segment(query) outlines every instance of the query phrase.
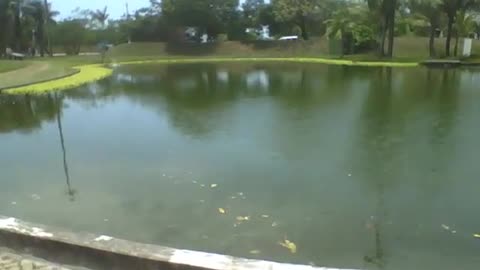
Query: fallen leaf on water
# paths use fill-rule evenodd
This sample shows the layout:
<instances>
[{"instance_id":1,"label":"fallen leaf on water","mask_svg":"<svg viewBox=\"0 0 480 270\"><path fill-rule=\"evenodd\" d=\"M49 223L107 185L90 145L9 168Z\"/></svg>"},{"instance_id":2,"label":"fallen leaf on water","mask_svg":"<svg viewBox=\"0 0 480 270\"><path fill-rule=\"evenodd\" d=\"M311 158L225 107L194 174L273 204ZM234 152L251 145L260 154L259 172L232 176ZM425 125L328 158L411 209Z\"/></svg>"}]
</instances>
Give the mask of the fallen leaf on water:
<instances>
[{"instance_id":1,"label":"fallen leaf on water","mask_svg":"<svg viewBox=\"0 0 480 270\"><path fill-rule=\"evenodd\" d=\"M474 234L473 236L476 238L480 238L480 234Z\"/></svg>"},{"instance_id":2,"label":"fallen leaf on water","mask_svg":"<svg viewBox=\"0 0 480 270\"><path fill-rule=\"evenodd\" d=\"M450 227L444 224L441 225L443 229L448 230L450 230Z\"/></svg>"},{"instance_id":3,"label":"fallen leaf on water","mask_svg":"<svg viewBox=\"0 0 480 270\"><path fill-rule=\"evenodd\" d=\"M210 187L213 188L217 187L219 185L215 184L211 184Z\"/></svg>"},{"instance_id":4,"label":"fallen leaf on water","mask_svg":"<svg viewBox=\"0 0 480 270\"><path fill-rule=\"evenodd\" d=\"M205 188L205 184L204 184L199 185L203 188L204 186Z\"/></svg>"},{"instance_id":5,"label":"fallen leaf on water","mask_svg":"<svg viewBox=\"0 0 480 270\"><path fill-rule=\"evenodd\" d=\"M291 253L295 254L297 252L297 248L296 244L286 239L285 238L284 242L279 242L280 245L288 249Z\"/></svg>"},{"instance_id":6,"label":"fallen leaf on water","mask_svg":"<svg viewBox=\"0 0 480 270\"><path fill-rule=\"evenodd\" d=\"M263 218L269 218L269 215L262 215Z\"/></svg>"},{"instance_id":7,"label":"fallen leaf on water","mask_svg":"<svg viewBox=\"0 0 480 270\"><path fill-rule=\"evenodd\" d=\"M275 226L279 225L275 222L273 222L271 226L273 227L277 227Z\"/></svg>"},{"instance_id":8,"label":"fallen leaf on water","mask_svg":"<svg viewBox=\"0 0 480 270\"><path fill-rule=\"evenodd\" d=\"M226 214L226 210L223 208L218 208L219 213L224 214Z\"/></svg>"},{"instance_id":9,"label":"fallen leaf on water","mask_svg":"<svg viewBox=\"0 0 480 270\"><path fill-rule=\"evenodd\" d=\"M248 221L250 217L248 216L242 217L244 216L238 216L236 217L237 221Z\"/></svg>"},{"instance_id":10,"label":"fallen leaf on water","mask_svg":"<svg viewBox=\"0 0 480 270\"><path fill-rule=\"evenodd\" d=\"M193 179L192 183L197 184L198 182L194 180Z\"/></svg>"},{"instance_id":11,"label":"fallen leaf on water","mask_svg":"<svg viewBox=\"0 0 480 270\"><path fill-rule=\"evenodd\" d=\"M236 196L232 196L231 199L236 199Z\"/></svg>"},{"instance_id":12,"label":"fallen leaf on water","mask_svg":"<svg viewBox=\"0 0 480 270\"><path fill-rule=\"evenodd\" d=\"M252 250L248 253L252 254L257 255L255 254L259 254L262 252L259 250Z\"/></svg>"}]
</instances>

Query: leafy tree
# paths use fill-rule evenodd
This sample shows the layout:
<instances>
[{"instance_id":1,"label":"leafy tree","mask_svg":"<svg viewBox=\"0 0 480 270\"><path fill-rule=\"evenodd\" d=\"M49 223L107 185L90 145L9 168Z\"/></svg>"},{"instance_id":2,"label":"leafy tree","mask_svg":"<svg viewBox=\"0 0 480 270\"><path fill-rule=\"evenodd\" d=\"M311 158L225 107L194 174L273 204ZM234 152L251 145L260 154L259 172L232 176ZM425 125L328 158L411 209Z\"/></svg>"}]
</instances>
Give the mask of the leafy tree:
<instances>
[{"instance_id":1,"label":"leafy tree","mask_svg":"<svg viewBox=\"0 0 480 270\"><path fill-rule=\"evenodd\" d=\"M54 40L56 44L62 46L67 54L71 55L75 55L79 54L81 46L88 42L88 33L83 21L76 19L68 19L58 23L53 30L54 34L53 33Z\"/></svg>"},{"instance_id":2,"label":"leafy tree","mask_svg":"<svg viewBox=\"0 0 480 270\"><path fill-rule=\"evenodd\" d=\"M247 0L243 3L242 8L242 14L245 21L245 26L251 28L258 28L260 24L260 15L262 11L266 5L264 0Z\"/></svg>"},{"instance_id":3,"label":"leafy tree","mask_svg":"<svg viewBox=\"0 0 480 270\"><path fill-rule=\"evenodd\" d=\"M475 31L475 22L472 14L467 13L466 10L460 10L457 14L455 24L455 29L456 33L454 49L454 56L458 56L458 52L459 38L462 37L466 37L471 33Z\"/></svg>"},{"instance_id":4,"label":"leafy tree","mask_svg":"<svg viewBox=\"0 0 480 270\"><path fill-rule=\"evenodd\" d=\"M309 33L307 27L307 22L308 18L312 16L316 10L320 8L320 0L272 0L273 12L276 20L280 22L292 22L300 27L303 39L308 40L309 38Z\"/></svg>"},{"instance_id":5,"label":"leafy tree","mask_svg":"<svg viewBox=\"0 0 480 270\"><path fill-rule=\"evenodd\" d=\"M170 24L175 26L192 27L198 27L202 32L206 33L210 36L214 36L227 30L228 24L232 23L238 8L239 2L238 0L198 0L194 1L188 0L163 0L161 3L162 13Z\"/></svg>"}]
</instances>

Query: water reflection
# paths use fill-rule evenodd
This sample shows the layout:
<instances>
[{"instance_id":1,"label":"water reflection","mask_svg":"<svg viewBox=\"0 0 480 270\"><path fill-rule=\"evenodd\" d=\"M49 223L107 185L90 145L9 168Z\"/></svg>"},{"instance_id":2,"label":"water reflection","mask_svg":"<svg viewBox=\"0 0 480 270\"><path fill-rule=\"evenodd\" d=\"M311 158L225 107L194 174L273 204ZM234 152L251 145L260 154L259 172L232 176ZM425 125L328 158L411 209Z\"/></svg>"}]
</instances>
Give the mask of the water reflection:
<instances>
[{"instance_id":1,"label":"water reflection","mask_svg":"<svg viewBox=\"0 0 480 270\"><path fill-rule=\"evenodd\" d=\"M17 131L23 133L30 133L42 128L42 122L50 122L54 121L57 113L60 109L62 105L62 101L60 97L57 101L51 93L47 95L39 96L24 95L22 96L16 96L2 95L0 99L0 133L8 133L13 131Z\"/></svg>"},{"instance_id":2,"label":"water reflection","mask_svg":"<svg viewBox=\"0 0 480 270\"><path fill-rule=\"evenodd\" d=\"M75 201L76 190L73 189L71 185L69 170L67 159L67 153L65 143L64 135L62 125L61 114L60 107L57 113L57 123L59 134L61 146L63 157L63 166L67 187L67 193L71 202ZM58 94L54 93L55 100L58 100Z\"/></svg>"},{"instance_id":3,"label":"water reflection","mask_svg":"<svg viewBox=\"0 0 480 270\"><path fill-rule=\"evenodd\" d=\"M10 190L0 194L0 210L70 227L170 246L297 263L356 269L432 269L453 268L476 269L478 244L472 236L480 223L474 213L478 204L479 169L474 162L480 158L477 148L480 132L477 82L479 73L461 70L366 68L301 64L258 63L254 64L223 64L142 65L118 68L110 79L56 95L36 97L18 97L0 96L0 102L15 103L16 107L1 107L0 124L2 130L0 148L21 150L0 160L8 165L1 169ZM25 204L13 209L1 200L10 194L18 196L35 188L42 190L51 202L40 206L51 211L40 218L36 207ZM48 173L62 170L72 204L60 204L55 192L58 176ZM299 252L293 255L277 244L286 237L297 244ZM58 163L58 145L42 145L59 135L64 164ZM18 169L17 164L38 164L48 172L36 168ZM251 216L248 222L236 225L235 216ZM68 165L75 167L74 179L83 179L73 185ZM20 154L32 150L42 152L41 157ZM29 170L41 176L41 180L33 181ZM443 223L455 229L455 234L442 228ZM226 215L217 214L219 206L228 210ZM48 106L40 104L55 104L54 108L38 110ZM81 198L76 196L76 187L82 190ZM250 250L261 250L261 254L251 255ZM26 119L16 121L17 114Z\"/></svg>"}]
</instances>

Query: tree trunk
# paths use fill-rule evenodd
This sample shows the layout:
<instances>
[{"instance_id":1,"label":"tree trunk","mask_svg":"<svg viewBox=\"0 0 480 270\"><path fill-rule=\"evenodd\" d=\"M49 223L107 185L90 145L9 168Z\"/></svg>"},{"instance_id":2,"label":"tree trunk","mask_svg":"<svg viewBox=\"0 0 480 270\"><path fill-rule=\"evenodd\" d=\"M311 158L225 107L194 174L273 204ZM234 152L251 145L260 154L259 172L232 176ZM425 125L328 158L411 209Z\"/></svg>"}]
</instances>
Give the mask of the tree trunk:
<instances>
[{"instance_id":1,"label":"tree trunk","mask_svg":"<svg viewBox=\"0 0 480 270\"><path fill-rule=\"evenodd\" d=\"M387 56L390 58L394 57L393 56L394 41L395 31L395 18L396 4L396 0L389 0L391 1L389 9L389 17L388 34L389 32L388 41L389 41L388 48Z\"/></svg>"},{"instance_id":2,"label":"tree trunk","mask_svg":"<svg viewBox=\"0 0 480 270\"><path fill-rule=\"evenodd\" d=\"M44 13L45 11L44 20L44 29L46 38L48 54L49 54L51 58L53 55L50 39L50 35L48 26L50 10L49 9L47 0L44 0Z\"/></svg>"},{"instance_id":3,"label":"tree trunk","mask_svg":"<svg viewBox=\"0 0 480 270\"><path fill-rule=\"evenodd\" d=\"M435 37L436 27L433 25L431 25L430 29L429 46L429 54L431 58L434 58L436 56L435 47Z\"/></svg>"},{"instance_id":4,"label":"tree trunk","mask_svg":"<svg viewBox=\"0 0 480 270\"><path fill-rule=\"evenodd\" d=\"M14 20L14 36L15 40L14 42L15 50L18 52L20 52L21 48L21 33L22 33L20 17L20 5L17 1L17 5L15 9Z\"/></svg>"},{"instance_id":5,"label":"tree trunk","mask_svg":"<svg viewBox=\"0 0 480 270\"><path fill-rule=\"evenodd\" d=\"M307 33L306 19L304 15L301 15L300 26L302 34L302 38L305 40L308 40L309 38L308 31Z\"/></svg>"},{"instance_id":6,"label":"tree trunk","mask_svg":"<svg viewBox=\"0 0 480 270\"><path fill-rule=\"evenodd\" d=\"M388 20L388 16L384 16L383 21L381 27L380 40L379 55L380 57L384 57L385 55L385 41L386 37Z\"/></svg>"},{"instance_id":7,"label":"tree trunk","mask_svg":"<svg viewBox=\"0 0 480 270\"><path fill-rule=\"evenodd\" d=\"M450 55L450 46L452 35L452 31L454 20L454 14L448 14L447 34L446 41L446 48L445 46L446 51L445 52L447 57L451 56Z\"/></svg>"},{"instance_id":8,"label":"tree trunk","mask_svg":"<svg viewBox=\"0 0 480 270\"><path fill-rule=\"evenodd\" d=\"M455 38L454 52L454 56L456 57L458 56L458 52L459 38L458 32L457 31Z\"/></svg>"}]
</instances>

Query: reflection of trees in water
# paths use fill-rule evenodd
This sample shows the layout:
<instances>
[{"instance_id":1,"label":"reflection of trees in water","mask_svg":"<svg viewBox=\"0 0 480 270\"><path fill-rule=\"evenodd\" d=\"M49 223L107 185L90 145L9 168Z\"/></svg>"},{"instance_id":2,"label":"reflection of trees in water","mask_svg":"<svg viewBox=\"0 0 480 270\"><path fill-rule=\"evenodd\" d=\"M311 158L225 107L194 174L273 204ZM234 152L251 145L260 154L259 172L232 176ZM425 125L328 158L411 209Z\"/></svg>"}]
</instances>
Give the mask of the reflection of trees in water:
<instances>
[{"instance_id":1,"label":"reflection of trees in water","mask_svg":"<svg viewBox=\"0 0 480 270\"><path fill-rule=\"evenodd\" d=\"M70 199L70 201L75 201L75 196L77 192L72 188L70 178L69 169L67 159L67 153L65 143L61 116L62 112L60 111L60 107L58 108L57 117L57 127L58 127L61 146L63 157L63 166L67 187L67 193ZM54 92L54 96L57 101L58 98L58 94Z\"/></svg>"},{"instance_id":2,"label":"reflection of trees in water","mask_svg":"<svg viewBox=\"0 0 480 270\"><path fill-rule=\"evenodd\" d=\"M458 86L455 72L447 71L433 71L424 69L408 71L399 69L382 68L374 70L375 74L371 79L371 84L359 122L360 128L358 142L354 144L355 149L352 158L354 162L360 162L357 169L364 179L368 179L368 184L376 195L374 202L375 206L375 217L372 223L374 246L374 250L366 255L364 259L380 268L385 268L389 257L388 248L393 243L386 243L388 233L385 225L389 216L387 191L398 185L405 185L405 181L415 181L419 178L408 179L413 175L405 173L406 165L411 170L409 162L413 162L406 154L411 151L410 147L418 146L403 143L404 139L411 137L419 143L430 135L417 128L418 124L427 124L426 131L431 130L430 125L435 131L435 124L429 121L432 114L437 121L446 122L441 124L444 134L434 134L433 138L442 140L452 132L458 103ZM435 153L427 153L427 160L420 159L422 164L431 164L431 166L446 166L447 161L439 163ZM432 150L438 149L437 145L431 145ZM432 192L432 187L427 187L428 192ZM423 185L419 182L412 185Z\"/></svg>"},{"instance_id":3,"label":"reflection of trees in water","mask_svg":"<svg viewBox=\"0 0 480 270\"><path fill-rule=\"evenodd\" d=\"M69 197L73 200L76 191L72 189L68 168L67 155L61 119L64 99L63 95L56 93L48 93L43 95L0 95L0 133L7 133L19 131L29 133L41 128L43 123L56 121L59 133L63 157L63 165Z\"/></svg>"},{"instance_id":4,"label":"reflection of trees in water","mask_svg":"<svg viewBox=\"0 0 480 270\"><path fill-rule=\"evenodd\" d=\"M365 126L360 133L363 135L359 144L366 147L365 152L366 156L358 159L366 163L362 164L366 177L374 183L370 183L375 191L376 196L375 201L375 214L373 222L373 227L374 249L373 254L365 255L365 260L382 268L386 265L385 248L383 237L385 220L387 217L387 210L385 206L385 189L392 174L387 173L392 170L392 160L396 150L389 144L388 139L393 126L392 107L392 68L381 68L373 71L374 75L371 81L371 86L365 104L364 110L361 117Z\"/></svg>"},{"instance_id":5,"label":"reflection of trees in water","mask_svg":"<svg viewBox=\"0 0 480 270\"><path fill-rule=\"evenodd\" d=\"M57 100L50 94L40 96L22 95L23 96L9 95L0 95L0 133L7 133L16 131L29 133L37 129L41 128L43 122L50 122L54 120L57 113L62 104L62 100Z\"/></svg>"}]
</instances>

